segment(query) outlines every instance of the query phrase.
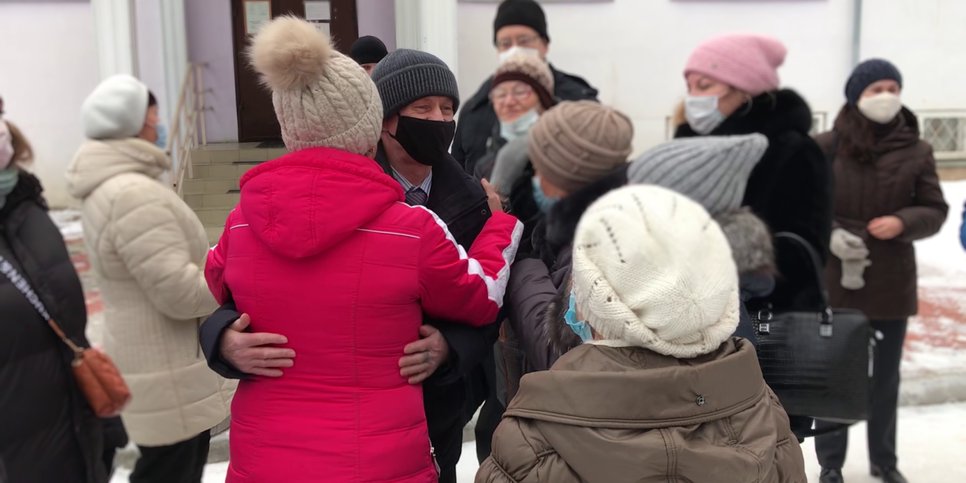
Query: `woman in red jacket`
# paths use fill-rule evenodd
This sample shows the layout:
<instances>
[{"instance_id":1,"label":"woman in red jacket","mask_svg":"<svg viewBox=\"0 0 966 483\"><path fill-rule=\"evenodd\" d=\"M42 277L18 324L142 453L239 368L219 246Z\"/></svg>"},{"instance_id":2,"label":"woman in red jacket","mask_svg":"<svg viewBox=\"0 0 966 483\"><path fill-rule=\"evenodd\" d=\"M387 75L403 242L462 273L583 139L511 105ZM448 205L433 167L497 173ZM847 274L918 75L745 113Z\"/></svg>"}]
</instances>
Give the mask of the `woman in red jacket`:
<instances>
[{"instance_id":1,"label":"woman in red jacket","mask_svg":"<svg viewBox=\"0 0 966 483\"><path fill-rule=\"evenodd\" d=\"M360 66L330 47L328 40L303 20L287 17L270 22L253 40L252 63L273 91L273 100L289 155L256 167L241 178L241 201L228 218L223 236L209 256L206 272L211 290L221 303L231 296L240 310L251 315L253 330L283 333L299 357L282 378L242 380L233 402L229 482L368 481L429 482L437 479L426 426L420 386L411 385L399 374L398 361L406 344L417 339L423 313L478 326L493 322L501 304L509 270L522 227L515 218L500 212L498 198L491 194L493 213L468 253L454 241L443 222L429 210L404 204L400 186L372 160L382 128L382 107L375 87Z\"/></svg>"}]
</instances>

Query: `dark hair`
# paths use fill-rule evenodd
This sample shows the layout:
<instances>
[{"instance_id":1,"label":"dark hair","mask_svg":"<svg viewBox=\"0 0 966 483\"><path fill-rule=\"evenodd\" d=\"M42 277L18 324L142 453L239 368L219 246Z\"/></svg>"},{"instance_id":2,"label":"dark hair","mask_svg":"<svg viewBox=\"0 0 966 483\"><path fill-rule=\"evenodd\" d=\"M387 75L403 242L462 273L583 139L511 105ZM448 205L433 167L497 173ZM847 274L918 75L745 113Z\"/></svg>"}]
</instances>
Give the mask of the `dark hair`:
<instances>
[{"instance_id":1,"label":"dark hair","mask_svg":"<svg viewBox=\"0 0 966 483\"><path fill-rule=\"evenodd\" d=\"M833 127L837 137L838 146L836 155L840 154L853 160L861 162L870 161L874 156L873 149L876 143L875 132L872 122L862 115L856 105L846 104L842 108L836 118Z\"/></svg>"},{"instance_id":2,"label":"dark hair","mask_svg":"<svg viewBox=\"0 0 966 483\"><path fill-rule=\"evenodd\" d=\"M148 94L148 107L156 106L157 105L157 101L155 97L151 91L149 91Z\"/></svg>"}]
</instances>

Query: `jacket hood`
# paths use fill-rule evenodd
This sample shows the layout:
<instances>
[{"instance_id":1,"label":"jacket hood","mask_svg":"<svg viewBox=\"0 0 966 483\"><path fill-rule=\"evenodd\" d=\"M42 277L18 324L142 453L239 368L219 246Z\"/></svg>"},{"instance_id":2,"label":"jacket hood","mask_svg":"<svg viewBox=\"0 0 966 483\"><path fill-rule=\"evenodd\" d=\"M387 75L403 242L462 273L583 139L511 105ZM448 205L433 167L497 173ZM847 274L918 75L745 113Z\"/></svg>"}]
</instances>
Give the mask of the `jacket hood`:
<instances>
[{"instance_id":1,"label":"jacket hood","mask_svg":"<svg viewBox=\"0 0 966 483\"><path fill-rule=\"evenodd\" d=\"M766 389L753 347L747 340L732 337L714 352L694 359L676 359L636 347L614 347L585 343L562 356L551 370L532 373L523 377L519 391L507 410L506 415L582 427L644 429L697 424L730 416L747 408L759 401Z\"/></svg>"},{"instance_id":2,"label":"jacket hood","mask_svg":"<svg viewBox=\"0 0 966 483\"><path fill-rule=\"evenodd\" d=\"M375 161L366 157L330 148L312 148L295 152L258 166L247 172L240 180L241 192L240 206L250 227L258 238L276 252L286 257L296 259L316 255L344 240L356 230L372 221L394 204L404 199L403 191L397 182L383 172Z\"/></svg>"},{"instance_id":3,"label":"jacket hood","mask_svg":"<svg viewBox=\"0 0 966 483\"><path fill-rule=\"evenodd\" d=\"M89 140L82 144L68 168L66 175L68 193L77 198L84 199L104 182L118 175L128 173L139 173L156 179L172 167L170 158L159 148L150 142L137 138L111 140Z\"/></svg>"}]
</instances>

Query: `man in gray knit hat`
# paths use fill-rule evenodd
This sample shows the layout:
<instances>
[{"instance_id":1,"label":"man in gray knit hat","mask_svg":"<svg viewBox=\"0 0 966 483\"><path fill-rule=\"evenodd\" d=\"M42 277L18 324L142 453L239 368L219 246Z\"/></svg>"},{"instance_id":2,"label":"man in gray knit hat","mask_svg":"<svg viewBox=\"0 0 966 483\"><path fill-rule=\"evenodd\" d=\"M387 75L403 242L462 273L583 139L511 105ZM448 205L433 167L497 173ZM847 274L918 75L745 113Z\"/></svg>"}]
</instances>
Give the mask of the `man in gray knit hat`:
<instances>
[{"instance_id":1,"label":"man in gray knit hat","mask_svg":"<svg viewBox=\"0 0 966 483\"><path fill-rule=\"evenodd\" d=\"M448 151L455 132L455 112L460 105L456 77L443 61L429 53L400 48L385 57L371 73L383 104L384 122L376 160L404 189L407 204L424 206L437 214L460 245L470 247L490 214L487 202L488 192L451 157ZM420 331L422 339L408 345L400 362L401 374L413 384L423 384L425 408L430 435L440 467L440 482L456 482L456 464L460 457L466 400L466 385L474 386L483 384L484 376L481 362L485 360L492 366L492 348L497 336L497 325L477 329L427 317Z\"/></svg>"}]
</instances>

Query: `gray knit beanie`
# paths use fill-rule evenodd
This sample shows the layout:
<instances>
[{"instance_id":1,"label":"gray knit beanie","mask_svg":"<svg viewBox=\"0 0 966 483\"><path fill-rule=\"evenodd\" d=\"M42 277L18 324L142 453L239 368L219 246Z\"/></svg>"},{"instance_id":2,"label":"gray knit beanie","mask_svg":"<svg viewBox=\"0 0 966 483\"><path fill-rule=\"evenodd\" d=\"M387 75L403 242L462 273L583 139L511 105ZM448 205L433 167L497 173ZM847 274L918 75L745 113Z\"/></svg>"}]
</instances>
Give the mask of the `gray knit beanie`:
<instances>
[{"instance_id":1,"label":"gray knit beanie","mask_svg":"<svg viewBox=\"0 0 966 483\"><path fill-rule=\"evenodd\" d=\"M382 100L384 117L388 118L409 104L421 98L429 96L446 96L454 101L454 112L459 106L459 94L455 75L441 59L429 53L408 49L398 49L381 60L372 73L372 80L376 85Z\"/></svg>"},{"instance_id":2,"label":"gray knit beanie","mask_svg":"<svg viewBox=\"0 0 966 483\"><path fill-rule=\"evenodd\" d=\"M698 137L674 140L660 145L644 153L632 162L628 170L628 184L651 184L671 189L698 202L713 216L740 207L750 174L768 148L768 142L765 136L757 134L723 137Z\"/></svg>"},{"instance_id":3,"label":"gray knit beanie","mask_svg":"<svg viewBox=\"0 0 966 483\"><path fill-rule=\"evenodd\" d=\"M602 178L627 162L633 136L633 126L629 118L617 110L592 101L567 101L558 104L543 114L531 129L528 153L531 161L540 176L560 188L572 193L589 184Z\"/></svg>"}]
</instances>

